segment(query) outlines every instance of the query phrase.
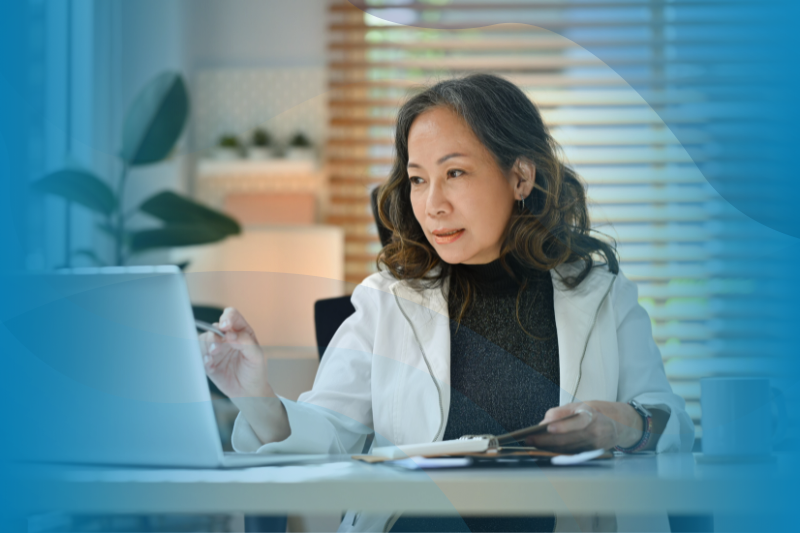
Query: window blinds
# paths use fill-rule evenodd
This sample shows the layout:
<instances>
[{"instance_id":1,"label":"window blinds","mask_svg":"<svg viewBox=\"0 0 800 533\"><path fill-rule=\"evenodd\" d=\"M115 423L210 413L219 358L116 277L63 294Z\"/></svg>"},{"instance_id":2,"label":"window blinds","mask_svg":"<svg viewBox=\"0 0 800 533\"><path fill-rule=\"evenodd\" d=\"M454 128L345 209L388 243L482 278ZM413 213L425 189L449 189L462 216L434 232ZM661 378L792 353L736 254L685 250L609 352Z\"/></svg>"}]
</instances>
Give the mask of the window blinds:
<instances>
[{"instance_id":1,"label":"window blinds","mask_svg":"<svg viewBox=\"0 0 800 533\"><path fill-rule=\"evenodd\" d=\"M330 172L329 222L346 228L346 281L356 284L375 270L375 257L380 248L367 193L387 177L392 162L394 117L401 102L418 87L448 77L477 71L498 74L518 84L536 103L569 162L587 182L593 226L616 239L624 273L639 286L639 300L652 318L653 333L675 392L685 397L689 414L699 422L699 377L761 372L764 364L753 362L751 347L736 329L747 323L736 312L745 309L754 285L745 272L729 270L723 263L732 246L726 239L741 236L745 226L717 195L697 168L714 148L720 124L698 110L725 91L724 80L735 78L737 72L709 74L709 69L718 69L714 46L744 41L736 26L745 22L741 13L726 26L709 25L709 12L662 0L497 2L428 0L369 2L332 1L330 8L330 121L327 161Z\"/></svg>"}]
</instances>

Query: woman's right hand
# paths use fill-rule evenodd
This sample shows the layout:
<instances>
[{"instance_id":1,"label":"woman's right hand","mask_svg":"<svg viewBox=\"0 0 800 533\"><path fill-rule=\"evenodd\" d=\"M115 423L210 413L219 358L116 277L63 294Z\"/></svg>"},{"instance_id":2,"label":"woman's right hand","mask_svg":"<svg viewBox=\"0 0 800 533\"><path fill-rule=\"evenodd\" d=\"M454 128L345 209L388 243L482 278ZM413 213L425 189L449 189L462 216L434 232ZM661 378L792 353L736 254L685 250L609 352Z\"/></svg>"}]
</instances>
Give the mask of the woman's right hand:
<instances>
[{"instance_id":1,"label":"woman's right hand","mask_svg":"<svg viewBox=\"0 0 800 533\"><path fill-rule=\"evenodd\" d=\"M229 307L224 310L218 323L213 324L226 334L224 339L211 332L202 333L199 337L206 374L218 388L236 403L238 398L269 397L276 397L267 380L267 360L252 329L242 315L235 308Z\"/></svg>"}]
</instances>

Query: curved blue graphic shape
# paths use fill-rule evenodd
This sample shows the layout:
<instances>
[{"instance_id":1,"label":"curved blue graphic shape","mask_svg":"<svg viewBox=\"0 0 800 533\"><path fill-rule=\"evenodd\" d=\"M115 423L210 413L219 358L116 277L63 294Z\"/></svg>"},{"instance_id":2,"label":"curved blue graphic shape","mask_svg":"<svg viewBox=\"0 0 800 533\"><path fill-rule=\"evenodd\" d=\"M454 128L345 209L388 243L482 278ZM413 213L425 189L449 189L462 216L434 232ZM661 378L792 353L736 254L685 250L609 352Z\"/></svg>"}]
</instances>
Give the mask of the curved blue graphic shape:
<instances>
[{"instance_id":1,"label":"curved blue graphic shape","mask_svg":"<svg viewBox=\"0 0 800 533\"><path fill-rule=\"evenodd\" d=\"M366 13L368 23L445 30L474 29L504 23L524 24L549 30L570 39L611 67L645 98L691 155L707 180L723 198L754 220L788 235L800 236L800 223L795 215L799 186L793 170L795 148L800 140L797 129L798 57L798 34L790 21L797 20L799 5L793 2L719 1L650 2L645 0L594 6L585 2L561 2L554 4L498 2L493 9L461 0L430 2L349 0L352 5ZM658 101L654 91L641 91L643 87L698 91L704 96L697 102L672 105ZM696 124L713 137L713 143L697 147L685 130L686 121Z\"/></svg>"}]
</instances>

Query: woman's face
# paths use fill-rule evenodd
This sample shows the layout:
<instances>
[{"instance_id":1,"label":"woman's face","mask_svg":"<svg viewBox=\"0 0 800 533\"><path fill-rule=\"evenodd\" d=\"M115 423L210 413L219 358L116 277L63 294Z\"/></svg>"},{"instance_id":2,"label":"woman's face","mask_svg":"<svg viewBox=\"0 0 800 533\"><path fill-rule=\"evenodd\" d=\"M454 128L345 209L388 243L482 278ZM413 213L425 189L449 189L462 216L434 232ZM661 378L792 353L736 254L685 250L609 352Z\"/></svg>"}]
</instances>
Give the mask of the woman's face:
<instances>
[{"instance_id":1,"label":"woman's face","mask_svg":"<svg viewBox=\"0 0 800 533\"><path fill-rule=\"evenodd\" d=\"M411 185L410 198L414 213L428 240L443 261L452 264L485 264L499 258L504 231L518 197L528 195L519 188L519 180L514 175L507 177L498 165L489 151L478 139L468 125L450 109L441 107L421 113L411 125L408 141L409 160L407 169Z\"/></svg>"}]
</instances>

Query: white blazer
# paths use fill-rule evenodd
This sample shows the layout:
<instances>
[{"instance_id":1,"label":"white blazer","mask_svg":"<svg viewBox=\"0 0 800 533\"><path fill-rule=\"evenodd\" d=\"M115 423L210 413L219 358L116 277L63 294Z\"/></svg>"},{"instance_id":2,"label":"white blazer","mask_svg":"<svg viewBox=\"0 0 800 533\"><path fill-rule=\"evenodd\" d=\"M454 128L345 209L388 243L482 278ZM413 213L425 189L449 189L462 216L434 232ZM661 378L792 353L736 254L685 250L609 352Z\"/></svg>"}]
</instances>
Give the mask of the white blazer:
<instances>
[{"instance_id":1,"label":"white blazer","mask_svg":"<svg viewBox=\"0 0 800 533\"><path fill-rule=\"evenodd\" d=\"M262 444L244 418L237 417L231 441L236 452L360 454L368 435L375 433L375 446L441 441L446 426L450 399L450 332L447 299L447 284L440 288L415 290L407 281L399 281L384 271L369 276L354 290L351 300L356 310L338 329L322 359L312 390L302 394L295 403L282 398L289 420L292 435L280 442ZM673 393L667 380L659 351L653 339L649 315L637 302L637 287L621 273L614 275L604 267L596 266L576 288L568 289L559 277L577 274L582 267L581 262L563 265L552 271L561 386L560 404L593 400L627 402L634 398L643 404L662 408L670 413L666 428L658 443L657 452L692 450L694 427L682 398ZM350 530L387 530L388 515L377 515L346 526ZM588 529L598 529L596 516ZM568 520L559 519L559 525L567 527ZM574 524L585 531L587 525Z\"/></svg>"}]
</instances>

